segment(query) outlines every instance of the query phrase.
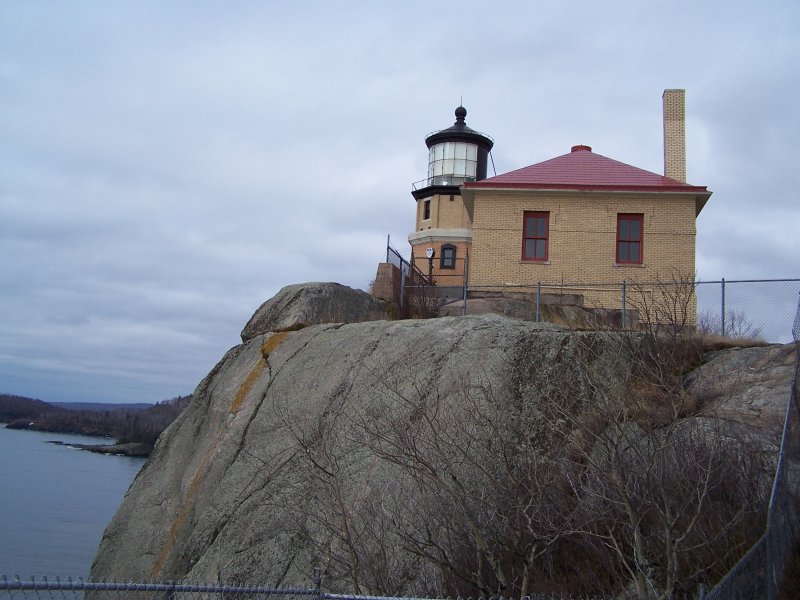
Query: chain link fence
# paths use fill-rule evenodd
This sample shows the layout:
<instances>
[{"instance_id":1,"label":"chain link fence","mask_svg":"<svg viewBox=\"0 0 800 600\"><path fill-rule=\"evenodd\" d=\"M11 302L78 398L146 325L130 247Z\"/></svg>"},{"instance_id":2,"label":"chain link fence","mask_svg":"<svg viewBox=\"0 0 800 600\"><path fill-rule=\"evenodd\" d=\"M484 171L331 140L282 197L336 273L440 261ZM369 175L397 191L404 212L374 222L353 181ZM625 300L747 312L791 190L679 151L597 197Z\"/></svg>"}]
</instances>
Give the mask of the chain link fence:
<instances>
[{"instance_id":1,"label":"chain link fence","mask_svg":"<svg viewBox=\"0 0 800 600\"><path fill-rule=\"evenodd\" d=\"M16 600L46 598L80 600L194 600L229 599L234 600L257 599L286 600L318 599L324 597L317 587L307 588L225 585L220 584L214 585L177 582L114 582L90 581L54 578L50 580L47 578L23 580L17 577L12 579L2 576L0 580L0 597L12 598Z\"/></svg>"},{"instance_id":2,"label":"chain link fence","mask_svg":"<svg viewBox=\"0 0 800 600\"><path fill-rule=\"evenodd\" d=\"M792 341L791 332L786 325L792 323L800 291L800 279L728 280L723 279L719 281L697 281L695 287L698 310L698 324L712 332L731 337L756 337L774 343L787 343Z\"/></svg>"},{"instance_id":3,"label":"chain link fence","mask_svg":"<svg viewBox=\"0 0 800 600\"><path fill-rule=\"evenodd\" d=\"M764 598L771 600L797 598L799 582L793 582L794 592L783 590L783 584L791 568L797 569L800 561L800 462L800 336L800 303L798 303L792 329L792 337L798 352L777 462L768 511L767 526L764 534L745 555L715 587L711 592L704 596L705 600L747 600L755 598Z\"/></svg>"},{"instance_id":4,"label":"chain link fence","mask_svg":"<svg viewBox=\"0 0 800 600\"><path fill-rule=\"evenodd\" d=\"M675 323L684 318L703 332L728 337L757 339L772 343L788 343L792 341L790 328L800 294L800 279L728 280L723 279L718 281L674 281L600 283L596 282L535 283L530 285L465 286L463 290L453 291L453 282L442 281L449 291L441 295L453 299L464 297L463 314L469 314L467 299L485 296L505 296L523 298L532 303L532 319L547 320L545 306L574 304L595 311L606 311L604 322L627 328L671 310L670 315L664 315L666 322ZM676 316L680 303L691 299L683 308L687 314Z\"/></svg>"},{"instance_id":5,"label":"chain link fence","mask_svg":"<svg viewBox=\"0 0 800 600\"><path fill-rule=\"evenodd\" d=\"M534 304L535 320L546 320L542 307L547 304L564 304L576 302L585 308L616 312L616 325L629 328L641 319L642 305L667 297L667 303L688 291L694 297L689 316L693 324L705 333L731 337L759 339L771 343L787 343L793 340L787 325L792 320L800 293L800 278L692 281L676 280L640 281L632 280L612 282L588 281L538 281L527 284L512 284L504 282L478 286L469 284L469 255L428 257L423 253L412 248L409 259L405 259L387 240L387 261L400 269L401 305L409 299L423 296L430 305L430 298L437 298L440 304L463 301L461 314L469 314L467 301L471 298L499 295L526 297Z\"/></svg>"},{"instance_id":6,"label":"chain link fence","mask_svg":"<svg viewBox=\"0 0 800 600\"><path fill-rule=\"evenodd\" d=\"M62 580L32 579L25 581L18 579L8 580L4 575L0 580L0 597L8 597L16 599L113 600L273 600L301 600L306 597L312 600L433 600L437 599L324 593L317 589L211 585L180 583L94 582L79 580ZM582 596L567 594L552 595L548 594L532 594L518 600L631 600L630 596ZM516 600L510 597L494 596L459 598L448 600ZM694 596L680 596L674 600L697 600Z\"/></svg>"}]
</instances>

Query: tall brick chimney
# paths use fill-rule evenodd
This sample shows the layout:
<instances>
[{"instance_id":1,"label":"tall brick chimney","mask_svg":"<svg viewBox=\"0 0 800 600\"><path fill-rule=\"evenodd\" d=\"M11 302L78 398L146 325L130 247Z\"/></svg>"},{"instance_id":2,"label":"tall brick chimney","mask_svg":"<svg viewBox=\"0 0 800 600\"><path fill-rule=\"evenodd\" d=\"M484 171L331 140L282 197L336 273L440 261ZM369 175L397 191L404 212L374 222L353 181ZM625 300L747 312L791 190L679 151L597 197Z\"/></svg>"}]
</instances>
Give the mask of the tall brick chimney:
<instances>
[{"instance_id":1,"label":"tall brick chimney","mask_svg":"<svg viewBox=\"0 0 800 600\"><path fill-rule=\"evenodd\" d=\"M663 94L664 156L664 176L686 183L685 117L685 89L666 89Z\"/></svg>"}]
</instances>

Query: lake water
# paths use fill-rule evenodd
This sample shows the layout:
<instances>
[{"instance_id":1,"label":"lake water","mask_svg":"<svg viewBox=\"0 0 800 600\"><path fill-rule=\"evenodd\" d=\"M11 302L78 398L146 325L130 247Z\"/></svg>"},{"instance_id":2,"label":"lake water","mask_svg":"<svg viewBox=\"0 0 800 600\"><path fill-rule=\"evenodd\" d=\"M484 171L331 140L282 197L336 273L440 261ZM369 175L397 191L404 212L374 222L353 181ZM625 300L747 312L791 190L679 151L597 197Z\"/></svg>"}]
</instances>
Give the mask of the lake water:
<instances>
[{"instance_id":1,"label":"lake water","mask_svg":"<svg viewBox=\"0 0 800 600\"><path fill-rule=\"evenodd\" d=\"M145 459L104 455L48 443L52 440L89 444L108 443L105 439L74 435L13 430L0 426L0 575L28 577L87 577L104 529L116 511L131 482L143 464Z\"/></svg>"}]
</instances>

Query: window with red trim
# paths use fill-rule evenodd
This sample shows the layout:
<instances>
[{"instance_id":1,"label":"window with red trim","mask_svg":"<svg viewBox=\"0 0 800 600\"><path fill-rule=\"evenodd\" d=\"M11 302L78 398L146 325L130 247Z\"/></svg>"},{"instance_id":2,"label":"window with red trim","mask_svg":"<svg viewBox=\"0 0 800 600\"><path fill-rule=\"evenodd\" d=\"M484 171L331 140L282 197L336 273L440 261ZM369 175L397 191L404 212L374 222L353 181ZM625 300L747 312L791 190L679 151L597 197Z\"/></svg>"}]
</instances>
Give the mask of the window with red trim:
<instances>
[{"instance_id":1,"label":"window with red trim","mask_svg":"<svg viewBox=\"0 0 800 600\"><path fill-rule=\"evenodd\" d=\"M620 264L642 264L643 231L643 214L617 214L617 223L616 262Z\"/></svg>"},{"instance_id":2,"label":"window with red trim","mask_svg":"<svg viewBox=\"0 0 800 600\"><path fill-rule=\"evenodd\" d=\"M547 261L548 257L549 221L549 212L529 212L525 211L523 219L523 232L522 259L530 261Z\"/></svg>"}]
</instances>

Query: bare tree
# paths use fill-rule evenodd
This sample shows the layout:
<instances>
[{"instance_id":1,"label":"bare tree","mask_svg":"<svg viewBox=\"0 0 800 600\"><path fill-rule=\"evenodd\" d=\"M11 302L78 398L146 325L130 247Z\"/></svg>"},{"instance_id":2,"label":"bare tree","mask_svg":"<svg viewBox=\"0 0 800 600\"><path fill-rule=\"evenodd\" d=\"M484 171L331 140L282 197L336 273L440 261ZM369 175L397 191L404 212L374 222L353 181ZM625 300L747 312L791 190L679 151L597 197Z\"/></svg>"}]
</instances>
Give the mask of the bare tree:
<instances>
[{"instance_id":1,"label":"bare tree","mask_svg":"<svg viewBox=\"0 0 800 600\"><path fill-rule=\"evenodd\" d=\"M343 589L356 594L397 594L399 590L414 594L424 577L425 568L420 558L401 551L395 529L397 508L404 503L405 485L396 478L382 477L375 472L386 468L361 441L361 435L354 431L348 390L345 384L327 401L324 409L316 414L303 414L284 406L280 407L282 421L290 433L298 450L294 466L296 490L293 495L298 501L288 509L292 531L313 554L326 571L326 580L345 584Z\"/></svg>"},{"instance_id":2,"label":"bare tree","mask_svg":"<svg viewBox=\"0 0 800 600\"><path fill-rule=\"evenodd\" d=\"M385 388L393 401L360 416L366 443L376 455L409 477L416 491L410 507L394 519L405 549L437 566L440 582L438 593L464 593L529 595L537 560L566 532L573 506L561 475L559 447L543 445L534 431L546 431L533 404L509 404L505 395L494 391L490 377L482 377L479 368L470 373L450 373L450 380L458 393L444 393L418 386L412 393L399 393L395 387Z\"/></svg>"},{"instance_id":3,"label":"bare tree","mask_svg":"<svg viewBox=\"0 0 800 600\"><path fill-rule=\"evenodd\" d=\"M752 322L743 311L729 310L725 316L724 332L726 337L745 340L762 341L761 333L761 329ZM705 335L722 335L723 329L720 316L709 312L704 312L699 315L697 327L698 333Z\"/></svg>"},{"instance_id":4,"label":"bare tree","mask_svg":"<svg viewBox=\"0 0 800 600\"><path fill-rule=\"evenodd\" d=\"M661 338L666 337L671 340L693 331L697 320L697 306L695 274L672 271L668 277L656 277L651 281L638 283L634 281L629 287L629 304L638 314L640 328L650 334Z\"/></svg>"},{"instance_id":5,"label":"bare tree","mask_svg":"<svg viewBox=\"0 0 800 600\"><path fill-rule=\"evenodd\" d=\"M582 455L582 463L574 482L576 493L595 516L586 532L601 539L616 556L619 564L632 582L639 598L673 598L676 593L688 591L708 575L721 574L720 566L729 567L754 539L741 532L761 522L764 494L763 477L764 469L757 452L745 443L729 440L712 424L705 427L687 421L658 427L643 427L638 424L614 419L602 432L593 437L591 449Z\"/></svg>"},{"instance_id":6,"label":"bare tree","mask_svg":"<svg viewBox=\"0 0 800 600\"><path fill-rule=\"evenodd\" d=\"M348 382L333 390L317 412L299 414L284 405L281 418L297 450L293 458L297 503L289 510L292 529L337 582L358 594L524 596L536 592L619 593L621 589L647 600L671 599L723 574L759 534L766 490L764 457L755 444L721 425L713 406L693 393L691 371L702 360L702 347L689 326L692 300L680 297L676 296L642 305L640 314L660 317L648 331L564 334L561 344L543 344L545 354L533 354L534 336L509 349L504 372L485 372L480 363L428 373L428 379L409 380L409 370L360 365L361 389L369 388L371 397L353 400ZM682 290L693 296L693 285Z\"/></svg>"},{"instance_id":7,"label":"bare tree","mask_svg":"<svg viewBox=\"0 0 800 600\"><path fill-rule=\"evenodd\" d=\"M694 395L689 371L701 361L702 345L687 325L694 288L688 284L648 297L639 307L649 331L646 335L620 333L618 347L632 366L618 395L599 393L583 415L565 410L563 399L553 398L549 404L553 420L567 421L575 433L570 451L575 466L570 476L575 495L595 517L583 532L603 540L640 599L670 599L689 590L698 582L720 576L757 537L766 498L766 463L756 444L723 427L715 413L716 405L707 405Z\"/></svg>"}]
</instances>

